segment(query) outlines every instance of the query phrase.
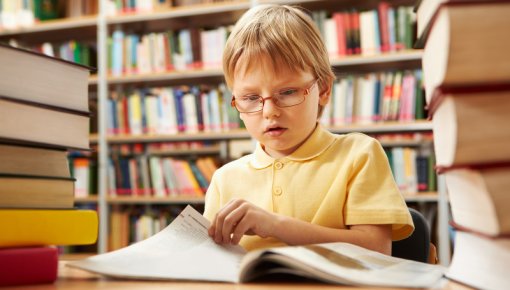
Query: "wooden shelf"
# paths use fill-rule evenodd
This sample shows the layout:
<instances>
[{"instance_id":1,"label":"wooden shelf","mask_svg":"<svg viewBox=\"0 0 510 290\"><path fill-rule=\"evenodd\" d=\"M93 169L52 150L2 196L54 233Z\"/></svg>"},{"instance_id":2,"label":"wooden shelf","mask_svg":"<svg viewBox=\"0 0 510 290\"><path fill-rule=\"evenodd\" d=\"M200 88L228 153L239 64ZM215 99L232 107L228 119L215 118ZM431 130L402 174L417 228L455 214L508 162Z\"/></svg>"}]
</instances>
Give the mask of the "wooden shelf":
<instances>
[{"instance_id":1,"label":"wooden shelf","mask_svg":"<svg viewBox=\"0 0 510 290\"><path fill-rule=\"evenodd\" d=\"M417 139L419 140L397 140L393 141L389 140L379 140L379 141L383 147L416 147L429 146L431 145L433 141L431 140L421 140Z\"/></svg>"},{"instance_id":2,"label":"wooden shelf","mask_svg":"<svg viewBox=\"0 0 510 290\"><path fill-rule=\"evenodd\" d=\"M134 143L167 142L203 141L217 141L243 139L248 139L251 137L245 129L238 129L226 132L190 133L183 133L168 135L162 135L158 134L150 135L136 135L122 134L107 137L107 142L111 144ZM360 132L368 134L397 133L405 133L428 132L432 131L432 123L429 121L418 121L414 122L389 122L369 124L353 124L340 127L333 127L328 129L335 134L343 134L355 132ZM92 144L97 143L98 139L97 135L94 134L89 137ZM401 144L411 144L408 146L416 146L420 141L406 141Z\"/></svg>"},{"instance_id":3,"label":"wooden shelf","mask_svg":"<svg viewBox=\"0 0 510 290\"><path fill-rule=\"evenodd\" d=\"M146 82L156 82L180 80L191 80L209 78L223 78L223 72L221 68L212 68L208 69L195 69L144 74L133 74L118 76L107 76L107 83L111 85L120 84L126 84ZM399 52L382 54L371 56L363 56L359 55L333 59L331 60L331 64L333 67L356 66L363 66L378 65L394 63L400 63L408 61L420 62L423 54L422 50L408 50ZM89 80L89 85L97 85L98 80L96 76L92 76Z\"/></svg>"},{"instance_id":4,"label":"wooden shelf","mask_svg":"<svg viewBox=\"0 0 510 290\"><path fill-rule=\"evenodd\" d=\"M184 204L188 203L197 204L201 204L205 202L204 197L200 197L188 196L182 195L184 196L160 197L151 197L153 196L145 197L130 196L108 197L107 199L107 203L112 204ZM408 202L438 202L438 194L435 192L421 192L416 194L404 194L404 199ZM97 196L91 196L83 198L75 198L75 204L82 204L97 203L98 201Z\"/></svg>"},{"instance_id":5,"label":"wooden shelf","mask_svg":"<svg viewBox=\"0 0 510 290\"><path fill-rule=\"evenodd\" d=\"M437 192L418 192L420 193L412 194L405 194L403 195L406 202L436 202L440 199Z\"/></svg>"},{"instance_id":6,"label":"wooden shelf","mask_svg":"<svg viewBox=\"0 0 510 290\"><path fill-rule=\"evenodd\" d=\"M199 141L231 140L236 139L244 139L251 138L246 130L235 130L235 131L216 133L185 133L169 135L119 135L111 136L107 137L107 142L111 144L120 143L132 143L167 142Z\"/></svg>"},{"instance_id":7,"label":"wooden shelf","mask_svg":"<svg viewBox=\"0 0 510 290\"><path fill-rule=\"evenodd\" d=\"M144 154L152 156L175 156L212 155L216 155L220 154L220 145L214 145L212 146L207 146L195 148L174 148L160 149L156 150L150 149L143 153ZM120 156L135 156L141 154L135 153L121 153Z\"/></svg>"},{"instance_id":8,"label":"wooden shelf","mask_svg":"<svg viewBox=\"0 0 510 290\"><path fill-rule=\"evenodd\" d=\"M348 56L341 58L337 58L331 59L331 65L334 67L350 66L371 65L378 64L399 62L414 61L421 61L423 54L423 50L407 50L403 51L389 53L385 53L374 55L368 56L358 55Z\"/></svg>"},{"instance_id":9,"label":"wooden shelf","mask_svg":"<svg viewBox=\"0 0 510 290\"><path fill-rule=\"evenodd\" d=\"M140 74L125 75L117 77L111 76L107 76L107 83L111 85L120 84L125 84L145 82L171 81L174 80L185 80L198 79L219 77L223 78L223 73L222 69L199 69L176 71L164 72L160 73ZM97 84L97 79L91 79L91 84ZM96 83L92 82L95 81Z\"/></svg>"},{"instance_id":10,"label":"wooden shelf","mask_svg":"<svg viewBox=\"0 0 510 290\"><path fill-rule=\"evenodd\" d=\"M273 4L288 5L309 3L320 2L324 0L259 0L260 4Z\"/></svg>"},{"instance_id":11,"label":"wooden shelf","mask_svg":"<svg viewBox=\"0 0 510 290\"><path fill-rule=\"evenodd\" d=\"M402 122L393 121L391 122L385 122L369 124L353 124L340 127L333 127L328 129L333 133L342 134L356 132L360 132L368 134L396 133L411 133L432 131L432 122L428 121Z\"/></svg>"},{"instance_id":12,"label":"wooden shelf","mask_svg":"<svg viewBox=\"0 0 510 290\"><path fill-rule=\"evenodd\" d=\"M219 154L220 152L220 146L216 145L212 145L214 146L207 146L195 148L183 149L178 148L174 149L169 148L169 149L154 150L150 150L146 153L152 156L176 156L199 155L204 155Z\"/></svg>"},{"instance_id":13,"label":"wooden shelf","mask_svg":"<svg viewBox=\"0 0 510 290\"><path fill-rule=\"evenodd\" d=\"M160 197L151 197L153 196L145 197L131 196L107 197L107 203L112 204L189 204L203 204L205 200L203 196L192 196L180 195L182 196Z\"/></svg>"},{"instance_id":14,"label":"wooden shelf","mask_svg":"<svg viewBox=\"0 0 510 290\"><path fill-rule=\"evenodd\" d=\"M82 197L76 197L74 200L76 205L77 204L83 204L96 203L98 202L98 198L97 195L90 195L92 196Z\"/></svg>"},{"instance_id":15,"label":"wooden shelf","mask_svg":"<svg viewBox=\"0 0 510 290\"><path fill-rule=\"evenodd\" d=\"M50 32L60 30L80 28L93 26L97 25L97 15L92 15L90 16L85 16L73 18L67 18L51 20L44 21L33 25L28 27L21 27L16 29L8 30L4 29L0 29L0 36L6 36L23 34L41 32Z\"/></svg>"},{"instance_id":16,"label":"wooden shelf","mask_svg":"<svg viewBox=\"0 0 510 290\"><path fill-rule=\"evenodd\" d=\"M144 22L160 20L183 17L198 16L206 16L209 14L223 13L249 9L252 4L248 1L234 1L230 2L223 2L206 5L202 4L171 8L167 10L142 13L137 13L123 14L107 17L107 24L118 24L138 22Z\"/></svg>"}]
</instances>

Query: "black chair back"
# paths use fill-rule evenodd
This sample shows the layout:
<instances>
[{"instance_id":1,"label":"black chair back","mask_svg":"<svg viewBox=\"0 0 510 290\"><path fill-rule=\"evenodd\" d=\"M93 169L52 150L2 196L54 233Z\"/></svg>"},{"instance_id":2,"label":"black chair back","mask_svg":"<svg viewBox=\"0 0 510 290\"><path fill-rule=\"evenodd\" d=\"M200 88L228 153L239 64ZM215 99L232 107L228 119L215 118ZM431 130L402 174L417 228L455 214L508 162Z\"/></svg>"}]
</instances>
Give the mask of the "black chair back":
<instances>
[{"instance_id":1,"label":"black chair back","mask_svg":"<svg viewBox=\"0 0 510 290\"><path fill-rule=\"evenodd\" d=\"M410 236L405 239L398 241L394 241L392 244L392 256L427 263L429 258L430 244L430 230L429 225L427 221L423 215L418 211L410 207L409 209L415 228L414 232Z\"/></svg>"}]
</instances>

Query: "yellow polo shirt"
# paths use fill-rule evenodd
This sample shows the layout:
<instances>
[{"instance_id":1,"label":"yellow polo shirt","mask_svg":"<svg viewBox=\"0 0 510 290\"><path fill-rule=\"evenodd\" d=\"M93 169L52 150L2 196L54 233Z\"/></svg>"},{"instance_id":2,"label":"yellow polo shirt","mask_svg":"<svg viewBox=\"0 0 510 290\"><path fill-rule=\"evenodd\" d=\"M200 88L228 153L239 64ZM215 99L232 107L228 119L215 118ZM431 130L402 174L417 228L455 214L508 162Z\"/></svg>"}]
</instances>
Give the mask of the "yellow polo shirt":
<instances>
[{"instance_id":1,"label":"yellow polo shirt","mask_svg":"<svg viewBox=\"0 0 510 290\"><path fill-rule=\"evenodd\" d=\"M233 198L244 199L268 211L296 218L310 223L333 228L344 229L351 225L368 224L392 224L392 240L403 239L412 233L414 226L406 204L393 178L386 155L379 142L373 138L360 133L352 133L344 135L335 135L318 125L310 137L292 154L283 158L275 159L267 155L259 143L253 153L225 165L216 171L206 194L205 210L204 216L212 221L218 210ZM286 245L277 239L245 235L240 243L246 250Z\"/></svg>"}]
</instances>

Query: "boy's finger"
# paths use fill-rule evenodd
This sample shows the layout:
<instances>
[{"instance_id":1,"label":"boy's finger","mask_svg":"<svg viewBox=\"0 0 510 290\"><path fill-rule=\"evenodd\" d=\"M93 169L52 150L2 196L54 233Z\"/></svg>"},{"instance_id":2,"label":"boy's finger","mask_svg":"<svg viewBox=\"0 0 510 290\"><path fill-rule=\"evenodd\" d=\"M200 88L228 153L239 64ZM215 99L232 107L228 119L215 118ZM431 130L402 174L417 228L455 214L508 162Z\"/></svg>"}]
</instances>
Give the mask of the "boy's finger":
<instances>
[{"instance_id":1,"label":"boy's finger","mask_svg":"<svg viewBox=\"0 0 510 290\"><path fill-rule=\"evenodd\" d=\"M223 224L223 242L226 243L230 243L232 234L235 229L236 225L243 221L244 215L243 208L235 207L229 214L225 219L224 223Z\"/></svg>"}]
</instances>

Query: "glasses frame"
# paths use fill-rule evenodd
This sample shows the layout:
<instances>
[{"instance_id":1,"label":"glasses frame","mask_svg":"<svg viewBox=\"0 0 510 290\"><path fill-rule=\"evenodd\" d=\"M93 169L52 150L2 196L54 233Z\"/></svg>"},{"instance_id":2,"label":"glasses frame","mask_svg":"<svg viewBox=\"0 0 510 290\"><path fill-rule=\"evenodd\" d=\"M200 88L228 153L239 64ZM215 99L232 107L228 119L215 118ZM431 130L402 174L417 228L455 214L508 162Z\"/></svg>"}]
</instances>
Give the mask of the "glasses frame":
<instances>
[{"instance_id":1,"label":"glasses frame","mask_svg":"<svg viewBox=\"0 0 510 290\"><path fill-rule=\"evenodd\" d=\"M257 113L262 111L266 100L271 99L271 101L274 97L273 96L265 97L265 98L262 96L258 96L262 104L261 108L259 110L246 112L241 111L237 108L235 100L235 95L232 95L231 103L231 107L235 108L239 113ZM281 106L276 103L278 102L274 102L275 106L279 107L280 108L284 108L289 107L296 106L304 102L306 98L310 93L313 87L318 83L319 79L315 79L312 84L308 87L304 89L303 97L302 101L296 104L288 106ZM299 88L297 89L301 89L303 88Z\"/></svg>"}]
</instances>

